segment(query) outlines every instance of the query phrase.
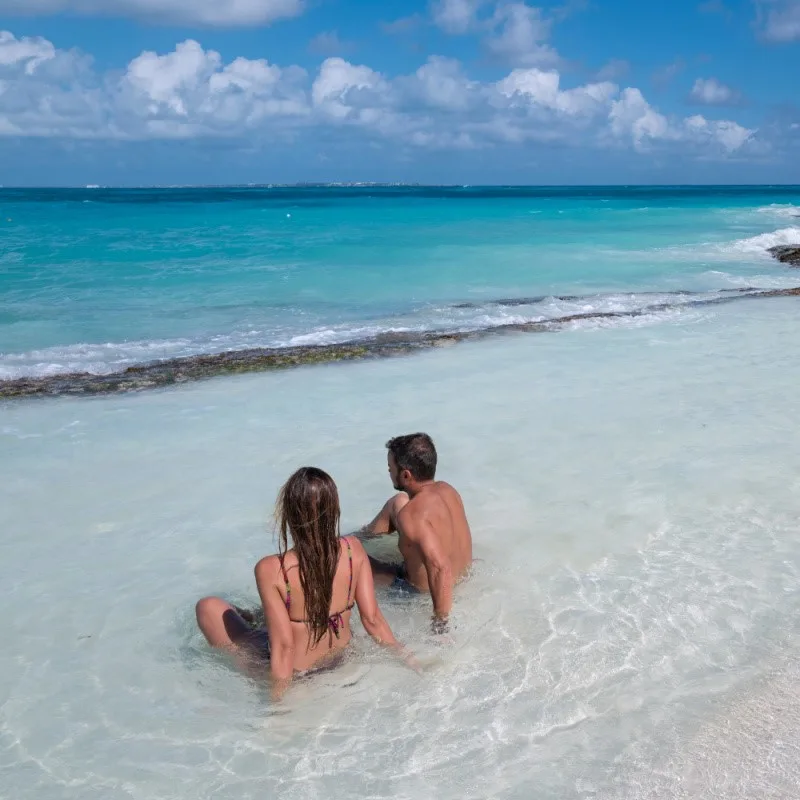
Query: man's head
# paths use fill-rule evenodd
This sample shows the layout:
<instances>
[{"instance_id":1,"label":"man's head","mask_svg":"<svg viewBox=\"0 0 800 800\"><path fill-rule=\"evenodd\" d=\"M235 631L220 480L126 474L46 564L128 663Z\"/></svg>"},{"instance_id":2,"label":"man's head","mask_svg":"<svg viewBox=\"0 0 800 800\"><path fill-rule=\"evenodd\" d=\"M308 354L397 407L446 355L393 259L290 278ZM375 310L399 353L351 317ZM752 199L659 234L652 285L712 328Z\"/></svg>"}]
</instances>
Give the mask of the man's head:
<instances>
[{"instance_id":1,"label":"man's head","mask_svg":"<svg viewBox=\"0 0 800 800\"><path fill-rule=\"evenodd\" d=\"M393 438L387 442L389 472L394 488L400 491L405 491L416 484L432 481L435 477L437 462L437 455L435 446L430 436L424 433L416 433Z\"/></svg>"}]
</instances>

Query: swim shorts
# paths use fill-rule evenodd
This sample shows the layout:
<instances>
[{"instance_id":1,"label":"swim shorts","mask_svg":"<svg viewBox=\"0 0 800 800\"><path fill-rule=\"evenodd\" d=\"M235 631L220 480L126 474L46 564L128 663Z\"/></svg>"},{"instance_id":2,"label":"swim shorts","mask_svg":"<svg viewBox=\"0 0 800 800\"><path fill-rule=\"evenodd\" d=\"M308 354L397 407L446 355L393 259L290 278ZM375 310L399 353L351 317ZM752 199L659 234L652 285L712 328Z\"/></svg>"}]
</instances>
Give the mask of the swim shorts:
<instances>
[{"instance_id":1,"label":"swim shorts","mask_svg":"<svg viewBox=\"0 0 800 800\"><path fill-rule=\"evenodd\" d=\"M409 582L404 562L397 565L395 578L389 588L392 591L400 594L417 595L421 594L419 589Z\"/></svg>"}]
</instances>

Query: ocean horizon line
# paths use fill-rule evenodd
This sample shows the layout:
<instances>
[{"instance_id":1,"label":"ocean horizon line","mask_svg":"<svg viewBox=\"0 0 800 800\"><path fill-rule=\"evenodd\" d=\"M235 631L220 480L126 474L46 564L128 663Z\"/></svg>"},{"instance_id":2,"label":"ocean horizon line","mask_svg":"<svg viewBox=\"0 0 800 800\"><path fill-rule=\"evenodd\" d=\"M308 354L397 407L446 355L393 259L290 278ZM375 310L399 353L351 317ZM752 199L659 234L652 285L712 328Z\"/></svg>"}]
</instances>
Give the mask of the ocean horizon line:
<instances>
[{"instance_id":1,"label":"ocean horizon line","mask_svg":"<svg viewBox=\"0 0 800 800\"><path fill-rule=\"evenodd\" d=\"M41 191L76 190L160 190L215 189L362 188L477 189L539 189L692 189L799 189L800 184L795 183L592 183L537 184L533 183L520 184L492 183L436 183L389 181L302 181L298 182L278 182L155 184L42 184L0 185L0 191L16 191L37 190Z\"/></svg>"}]
</instances>

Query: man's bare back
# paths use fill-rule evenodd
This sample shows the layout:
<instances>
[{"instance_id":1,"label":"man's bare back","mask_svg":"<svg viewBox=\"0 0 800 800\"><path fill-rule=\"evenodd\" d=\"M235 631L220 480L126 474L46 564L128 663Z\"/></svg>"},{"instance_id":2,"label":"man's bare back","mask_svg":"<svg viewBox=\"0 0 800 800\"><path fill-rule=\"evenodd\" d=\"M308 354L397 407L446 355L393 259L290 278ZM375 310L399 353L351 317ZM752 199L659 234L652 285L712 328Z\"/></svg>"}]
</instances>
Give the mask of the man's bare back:
<instances>
[{"instance_id":1,"label":"man's bare back","mask_svg":"<svg viewBox=\"0 0 800 800\"><path fill-rule=\"evenodd\" d=\"M466 576L472 563L472 538L462 499L457 491L448 483L434 480L436 453L433 443L424 433L392 439L388 444L388 468L393 484L400 492L389 500L365 531L369 535L399 532L398 546L403 559L401 568L370 559L376 581L385 585L403 581L418 591L431 594L436 620L446 620L451 610L454 585Z\"/></svg>"},{"instance_id":2,"label":"man's bare back","mask_svg":"<svg viewBox=\"0 0 800 800\"><path fill-rule=\"evenodd\" d=\"M404 561L407 580L420 591L430 592L429 580L422 548L415 537L406 534L406 530L420 529L422 533L435 539L435 546L446 561L455 584L465 576L472 564L472 544L471 533L460 494L446 482L435 482L422 488L417 495L403 502L396 517L396 528L399 534L398 546Z\"/></svg>"}]
</instances>

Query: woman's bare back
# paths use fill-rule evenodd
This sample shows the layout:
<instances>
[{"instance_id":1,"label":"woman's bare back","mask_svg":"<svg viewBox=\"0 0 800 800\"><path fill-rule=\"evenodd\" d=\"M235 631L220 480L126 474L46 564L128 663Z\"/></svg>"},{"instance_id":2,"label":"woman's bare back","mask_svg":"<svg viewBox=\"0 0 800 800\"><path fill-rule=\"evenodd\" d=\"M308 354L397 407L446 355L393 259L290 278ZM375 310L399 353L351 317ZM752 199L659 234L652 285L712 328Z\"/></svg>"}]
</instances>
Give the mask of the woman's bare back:
<instances>
[{"instance_id":1,"label":"woman's bare back","mask_svg":"<svg viewBox=\"0 0 800 800\"><path fill-rule=\"evenodd\" d=\"M357 566L353 547L349 540L343 539L340 543L340 555L333 583L333 592L329 615L329 629L319 642L312 646L312 637L306 622L305 600L301 584L297 556L293 550L287 551L282 561L278 555L269 557L276 560L278 565L271 564L273 575L277 575L273 588L281 595L289 616L294 644L294 669L298 672L306 671L338 655L351 641L350 619L355 600L357 577Z\"/></svg>"}]
</instances>

